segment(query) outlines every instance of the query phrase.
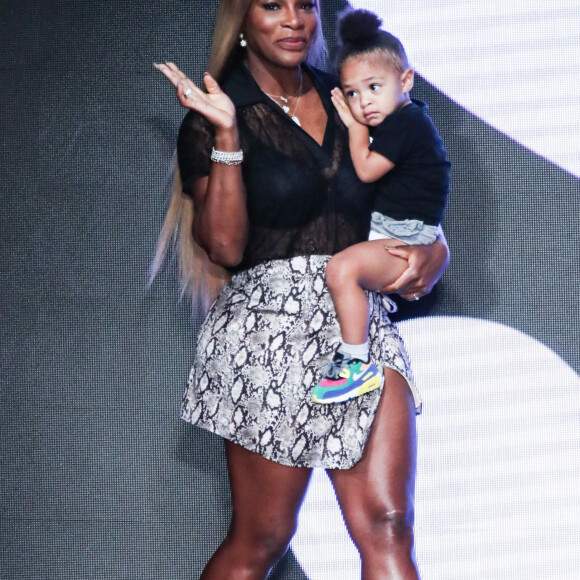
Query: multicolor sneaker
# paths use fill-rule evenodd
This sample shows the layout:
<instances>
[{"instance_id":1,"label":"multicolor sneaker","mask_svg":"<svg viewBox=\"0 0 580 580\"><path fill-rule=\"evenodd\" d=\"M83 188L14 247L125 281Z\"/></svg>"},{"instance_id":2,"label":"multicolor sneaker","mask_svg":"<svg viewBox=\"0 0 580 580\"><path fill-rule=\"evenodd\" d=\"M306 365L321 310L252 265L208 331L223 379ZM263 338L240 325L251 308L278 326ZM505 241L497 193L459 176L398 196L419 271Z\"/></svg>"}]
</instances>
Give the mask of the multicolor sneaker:
<instances>
[{"instance_id":1,"label":"multicolor sneaker","mask_svg":"<svg viewBox=\"0 0 580 580\"><path fill-rule=\"evenodd\" d=\"M371 362L365 363L359 359L346 357L341 353L336 353L330 363L323 369L324 377L315 387L312 393L312 401L319 404L338 403L343 402L374 390L381 386L382 378L376 366Z\"/></svg>"}]
</instances>

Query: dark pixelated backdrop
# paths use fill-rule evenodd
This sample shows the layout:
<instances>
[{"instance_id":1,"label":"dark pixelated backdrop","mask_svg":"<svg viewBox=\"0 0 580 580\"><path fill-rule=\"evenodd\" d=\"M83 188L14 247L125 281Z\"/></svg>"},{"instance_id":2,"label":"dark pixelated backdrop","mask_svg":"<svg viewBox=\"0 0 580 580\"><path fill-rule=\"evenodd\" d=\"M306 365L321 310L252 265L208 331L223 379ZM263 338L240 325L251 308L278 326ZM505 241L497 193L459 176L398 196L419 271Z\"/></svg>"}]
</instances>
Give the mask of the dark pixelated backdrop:
<instances>
[{"instance_id":1,"label":"dark pixelated backdrop","mask_svg":"<svg viewBox=\"0 0 580 580\"><path fill-rule=\"evenodd\" d=\"M168 82L151 66L154 61L173 60L198 82L207 61L216 1L3 0L0 6L0 446L0 578L7 580L195 580L225 533L231 508L222 444L218 438L180 422L179 404L194 351L196 331L187 303L179 302L174 268L170 263L147 291L147 272L168 199L165 180L183 112ZM580 319L578 313L578 242L580 238L579 177L481 118L419 71L413 96L427 101L453 163L453 186L445 226L453 261L433 295L416 305L401 306L401 330L410 348L426 411L418 421L420 452L417 506L417 554L425 578L573 578L579 567L579 430ZM356 561L339 564L343 539L320 539L316 527L326 520L328 489L315 482L294 547L272 576L278 580L357 578ZM460 30L464 17L459 3L439 1L409 11L408 19L453 10ZM324 28L333 52L335 18L345 1L323 1ZM562 22L580 19L573 6L561 14ZM453 35L433 29L434 43L444 43ZM535 16L537 23L555 15L546 8ZM553 128L567 140L566 125ZM366 2L373 9L385 8L382 2ZM401 39L413 46L413 35Z\"/></svg>"}]
</instances>

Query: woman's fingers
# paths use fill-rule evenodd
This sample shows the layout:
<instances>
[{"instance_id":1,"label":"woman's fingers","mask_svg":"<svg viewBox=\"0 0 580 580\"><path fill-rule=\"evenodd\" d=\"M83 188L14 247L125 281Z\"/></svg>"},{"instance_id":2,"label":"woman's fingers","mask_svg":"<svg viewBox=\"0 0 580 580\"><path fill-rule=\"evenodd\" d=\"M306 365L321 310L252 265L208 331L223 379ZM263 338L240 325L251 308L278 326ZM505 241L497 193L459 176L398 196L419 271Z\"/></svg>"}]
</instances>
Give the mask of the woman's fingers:
<instances>
[{"instance_id":1,"label":"woman's fingers","mask_svg":"<svg viewBox=\"0 0 580 580\"><path fill-rule=\"evenodd\" d=\"M430 255L431 246L404 246L389 247L385 248L389 253L403 259L407 260L408 266L404 272L390 285L380 290L385 293L397 293L406 300L417 300L430 292L434 284L438 278L432 276L426 266L430 262L424 257L425 251Z\"/></svg>"},{"instance_id":2,"label":"woman's fingers","mask_svg":"<svg viewBox=\"0 0 580 580\"><path fill-rule=\"evenodd\" d=\"M161 71L173 84L177 90L178 97L181 99L194 98L201 98L206 94L192 81L173 63L168 62L166 63L154 63L154 67ZM219 93L220 91L215 81L210 79L217 88Z\"/></svg>"},{"instance_id":3,"label":"woman's fingers","mask_svg":"<svg viewBox=\"0 0 580 580\"><path fill-rule=\"evenodd\" d=\"M172 71L167 67L164 65L160 63L153 63L153 66L158 70L175 85L175 84Z\"/></svg>"},{"instance_id":4,"label":"woman's fingers","mask_svg":"<svg viewBox=\"0 0 580 580\"><path fill-rule=\"evenodd\" d=\"M154 63L154 67L156 68L166 76L174 86L177 86L178 82L186 76L174 65L170 66L171 63Z\"/></svg>"},{"instance_id":5,"label":"woman's fingers","mask_svg":"<svg viewBox=\"0 0 580 580\"><path fill-rule=\"evenodd\" d=\"M222 91L217 82L207 71L204 75L204 83L208 93L215 94L221 94Z\"/></svg>"},{"instance_id":6,"label":"woman's fingers","mask_svg":"<svg viewBox=\"0 0 580 580\"><path fill-rule=\"evenodd\" d=\"M401 296L408 300L416 299L430 292L445 270L449 262L449 250L442 232L439 237L434 243L426 245L402 246L394 248L389 248L389 253L402 257L406 257L409 263L409 270L414 273L410 278L398 291Z\"/></svg>"},{"instance_id":7,"label":"woman's fingers","mask_svg":"<svg viewBox=\"0 0 580 580\"><path fill-rule=\"evenodd\" d=\"M192 81L172 62L165 63L154 63L155 67L166 76L175 87L178 99L181 105L186 108L195 110L202 114L208 121L218 128L231 129L235 124L235 108L232 102L221 89L218 84L208 72L204 74L204 83L207 89L207 93L202 90Z\"/></svg>"},{"instance_id":8,"label":"woman's fingers","mask_svg":"<svg viewBox=\"0 0 580 580\"><path fill-rule=\"evenodd\" d=\"M167 62L161 66L165 66L172 74L177 81L178 82L182 80L187 80L187 76L173 63L171 62Z\"/></svg>"},{"instance_id":9,"label":"woman's fingers","mask_svg":"<svg viewBox=\"0 0 580 580\"><path fill-rule=\"evenodd\" d=\"M398 279L388 286L379 290L384 293L399 293L404 298L410 300L415 298L415 296L420 297L428 293L423 287L417 284L417 272L410 268L408 268L400 275Z\"/></svg>"},{"instance_id":10,"label":"woman's fingers","mask_svg":"<svg viewBox=\"0 0 580 580\"><path fill-rule=\"evenodd\" d=\"M204 98L206 94L190 80L187 78L178 81L176 86L178 95L178 97L182 97L185 99Z\"/></svg>"},{"instance_id":11,"label":"woman's fingers","mask_svg":"<svg viewBox=\"0 0 580 580\"><path fill-rule=\"evenodd\" d=\"M205 98L205 93L198 87L173 63L168 62L166 63L154 63L155 67L166 76L175 87L178 99L181 105L188 108L192 108L192 104L196 101L200 104L200 99Z\"/></svg>"},{"instance_id":12,"label":"woman's fingers","mask_svg":"<svg viewBox=\"0 0 580 580\"><path fill-rule=\"evenodd\" d=\"M196 85L191 81L188 78L175 64L169 62L167 63L154 63L154 67L164 74L177 89L181 84L183 88L189 85L192 89Z\"/></svg>"}]
</instances>

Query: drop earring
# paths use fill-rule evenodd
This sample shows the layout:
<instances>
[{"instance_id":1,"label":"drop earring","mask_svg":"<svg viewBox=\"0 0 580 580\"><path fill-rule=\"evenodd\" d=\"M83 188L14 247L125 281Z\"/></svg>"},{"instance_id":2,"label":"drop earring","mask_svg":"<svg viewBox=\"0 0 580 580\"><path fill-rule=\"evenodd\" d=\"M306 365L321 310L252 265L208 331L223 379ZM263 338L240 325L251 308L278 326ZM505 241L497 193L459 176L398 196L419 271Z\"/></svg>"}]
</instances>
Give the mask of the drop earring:
<instances>
[{"instance_id":1,"label":"drop earring","mask_svg":"<svg viewBox=\"0 0 580 580\"><path fill-rule=\"evenodd\" d=\"M239 36L240 40L239 43L242 48L244 48L247 46L247 42L245 38L243 33L240 33Z\"/></svg>"}]
</instances>

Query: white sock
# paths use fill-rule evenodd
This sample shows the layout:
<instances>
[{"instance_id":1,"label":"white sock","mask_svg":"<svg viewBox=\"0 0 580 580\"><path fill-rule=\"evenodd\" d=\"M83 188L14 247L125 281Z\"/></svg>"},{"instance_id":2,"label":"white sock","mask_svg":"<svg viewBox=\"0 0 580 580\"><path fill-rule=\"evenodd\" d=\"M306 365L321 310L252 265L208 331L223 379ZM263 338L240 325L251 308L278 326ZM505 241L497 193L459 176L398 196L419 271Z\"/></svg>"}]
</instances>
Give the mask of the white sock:
<instances>
[{"instance_id":1,"label":"white sock","mask_svg":"<svg viewBox=\"0 0 580 580\"><path fill-rule=\"evenodd\" d=\"M338 352L341 353L347 357L352 358L360 359L364 362L368 362L369 358L369 345L368 341L361 344L350 344L343 341L339 347Z\"/></svg>"}]
</instances>

